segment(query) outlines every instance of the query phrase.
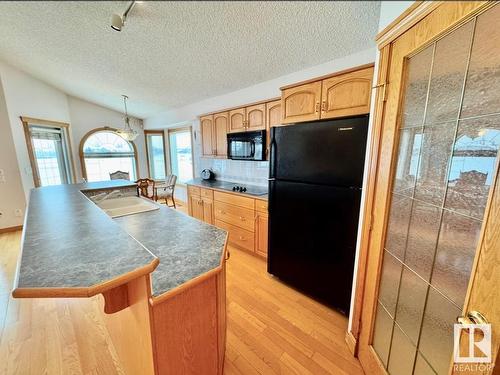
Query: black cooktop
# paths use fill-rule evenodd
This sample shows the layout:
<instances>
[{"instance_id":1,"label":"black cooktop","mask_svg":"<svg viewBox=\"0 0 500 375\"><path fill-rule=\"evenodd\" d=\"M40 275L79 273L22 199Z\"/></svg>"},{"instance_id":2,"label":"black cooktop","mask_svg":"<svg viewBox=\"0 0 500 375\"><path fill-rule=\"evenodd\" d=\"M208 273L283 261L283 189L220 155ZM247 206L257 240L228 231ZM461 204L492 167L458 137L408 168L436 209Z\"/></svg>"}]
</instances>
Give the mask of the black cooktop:
<instances>
[{"instance_id":1,"label":"black cooktop","mask_svg":"<svg viewBox=\"0 0 500 375\"><path fill-rule=\"evenodd\" d=\"M241 183L236 183L218 180L213 180L193 179L195 180L188 181L187 184L194 184L224 190L238 192L250 195L256 196L260 196L268 194L268 188L263 186L253 185Z\"/></svg>"}]
</instances>

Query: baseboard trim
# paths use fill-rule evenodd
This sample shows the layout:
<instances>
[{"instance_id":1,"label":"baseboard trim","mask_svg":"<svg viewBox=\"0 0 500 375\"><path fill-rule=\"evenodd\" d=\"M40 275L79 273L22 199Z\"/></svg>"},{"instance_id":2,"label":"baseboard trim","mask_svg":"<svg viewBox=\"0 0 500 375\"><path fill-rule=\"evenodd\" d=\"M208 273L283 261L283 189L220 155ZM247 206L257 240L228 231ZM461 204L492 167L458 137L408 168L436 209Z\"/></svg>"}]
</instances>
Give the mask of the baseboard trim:
<instances>
[{"instance_id":1,"label":"baseboard trim","mask_svg":"<svg viewBox=\"0 0 500 375\"><path fill-rule=\"evenodd\" d=\"M0 228L0 234L5 233L12 232L20 230L22 230L23 226L24 225L19 225L17 226L8 227L4 228Z\"/></svg>"},{"instance_id":2,"label":"baseboard trim","mask_svg":"<svg viewBox=\"0 0 500 375\"><path fill-rule=\"evenodd\" d=\"M345 340L349 349L349 350L356 358L357 354L357 351L358 347L356 338L353 336L351 332L347 331L345 336Z\"/></svg>"}]
</instances>

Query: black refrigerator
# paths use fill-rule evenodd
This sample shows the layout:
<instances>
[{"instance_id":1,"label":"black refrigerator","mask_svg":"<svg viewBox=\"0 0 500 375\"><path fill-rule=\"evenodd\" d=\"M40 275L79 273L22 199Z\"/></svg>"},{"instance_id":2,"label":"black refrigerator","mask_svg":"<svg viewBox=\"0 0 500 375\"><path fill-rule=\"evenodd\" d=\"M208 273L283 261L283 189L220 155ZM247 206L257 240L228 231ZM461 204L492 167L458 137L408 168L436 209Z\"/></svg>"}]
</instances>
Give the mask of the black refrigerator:
<instances>
[{"instance_id":1,"label":"black refrigerator","mask_svg":"<svg viewBox=\"0 0 500 375\"><path fill-rule=\"evenodd\" d=\"M270 178L269 183L269 231L268 272L293 287L345 313L349 312L354 266L368 124L368 115L351 118L312 122L271 128Z\"/></svg>"}]
</instances>

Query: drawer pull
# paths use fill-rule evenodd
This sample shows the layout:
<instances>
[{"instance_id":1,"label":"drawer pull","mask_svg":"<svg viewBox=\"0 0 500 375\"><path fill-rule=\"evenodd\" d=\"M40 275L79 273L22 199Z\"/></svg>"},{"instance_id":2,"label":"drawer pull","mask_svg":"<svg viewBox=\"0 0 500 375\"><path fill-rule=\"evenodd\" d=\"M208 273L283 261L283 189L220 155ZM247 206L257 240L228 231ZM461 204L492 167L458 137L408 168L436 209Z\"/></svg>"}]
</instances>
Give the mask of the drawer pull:
<instances>
[{"instance_id":1,"label":"drawer pull","mask_svg":"<svg viewBox=\"0 0 500 375\"><path fill-rule=\"evenodd\" d=\"M246 218L245 218L241 216L238 218L242 221L246 221Z\"/></svg>"},{"instance_id":2,"label":"drawer pull","mask_svg":"<svg viewBox=\"0 0 500 375\"><path fill-rule=\"evenodd\" d=\"M244 241L246 241L246 238L242 236L239 236L239 240Z\"/></svg>"},{"instance_id":3,"label":"drawer pull","mask_svg":"<svg viewBox=\"0 0 500 375\"><path fill-rule=\"evenodd\" d=\"M219 210L217 211L221 214L225 214L225 212L221 210Z\"/></svg>"}]
</instances>

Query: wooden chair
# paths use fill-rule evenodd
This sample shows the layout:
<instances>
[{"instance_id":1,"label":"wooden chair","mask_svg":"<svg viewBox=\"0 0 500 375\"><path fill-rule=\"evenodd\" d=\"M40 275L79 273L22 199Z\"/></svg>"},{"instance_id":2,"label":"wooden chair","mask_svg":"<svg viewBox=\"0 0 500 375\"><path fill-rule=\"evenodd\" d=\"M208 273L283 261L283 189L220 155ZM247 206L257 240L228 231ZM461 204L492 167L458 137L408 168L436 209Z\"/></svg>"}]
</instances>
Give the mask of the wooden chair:
<instances>
[{"instance_id":1,"label":"wooden chair","mask_svg":"<svg viewBox=\"0 0 500 375\"><path fill-rule=\"evenodd\" d=\"M174 192L176 183L177 176L172 174L172 175L167 176L165 182L161 187L157 187L156 192L156 196L155 200L161 199L165 199L165 204L170 207L173 207L168 204L168 198L172 201L174 209L176 206L175 200L174 196Z\"/></svg>"},{"instance_id":2,"label":"wooden chair","mask_svg":"<svg viewBox=\"0 0 500 375\"><path fill-rule=\"evenodd\" d=\"M109 174L111 180L116 180L121 179L130 180L130 176L129 172L126 172L120 171L119 170Z\"/></svg>"},{"instance_id":3,"label":"wooden chair","mask_svg":"<svg viewBox=\"0 0 500 375\"><path fill-rule=\"evenodd\" d=\"M138 196L142 196L152 200L155 200L155 181L151 179L147 178L143 178L145 179L139 179L134 182L137 184L137 190Z\"/></svg>"}]
</instances>

